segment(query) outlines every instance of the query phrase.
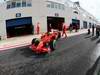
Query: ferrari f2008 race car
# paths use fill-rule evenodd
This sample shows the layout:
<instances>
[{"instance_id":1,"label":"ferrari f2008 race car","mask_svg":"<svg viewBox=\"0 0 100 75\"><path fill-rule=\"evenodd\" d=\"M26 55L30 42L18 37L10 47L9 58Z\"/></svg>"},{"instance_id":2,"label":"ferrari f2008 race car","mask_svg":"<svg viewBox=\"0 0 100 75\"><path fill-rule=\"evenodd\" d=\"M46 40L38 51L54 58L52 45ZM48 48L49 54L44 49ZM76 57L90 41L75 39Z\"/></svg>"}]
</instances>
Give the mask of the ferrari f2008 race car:
<instances>
[{"instance_id":1,"label":"ferrari f2008 race car","mask_svg":"<svg viewBox=\"0 0 100 75\"><path fill-rule=\"evenodd\" d=\"M35 38L32 40L30 48L32 49L32 51L38 54L45 53L50 53L50 52L55 50L55 46L57 39L59 39L61 36L60 32L56 32L50 33L48 32L44 34L40 37L42 38Z\"/></svg>"}]
</instances>

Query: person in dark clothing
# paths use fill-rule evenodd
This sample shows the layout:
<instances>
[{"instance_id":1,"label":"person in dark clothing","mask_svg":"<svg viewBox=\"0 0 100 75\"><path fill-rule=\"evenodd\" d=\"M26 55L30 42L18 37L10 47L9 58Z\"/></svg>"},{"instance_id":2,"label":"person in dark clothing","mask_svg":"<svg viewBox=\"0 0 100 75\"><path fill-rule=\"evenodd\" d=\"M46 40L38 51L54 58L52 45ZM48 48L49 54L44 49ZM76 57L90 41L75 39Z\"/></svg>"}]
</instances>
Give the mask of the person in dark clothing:
<instances>
[{"instance_id":1,"label":"person in dark clothing","mask_svg":"<svg viewBox=\"0 0 100 75\"><path fill-rule=\"evenodd\" d=\"M69 27L70 32L72 32L73 28L73 25L71 23Z\"/></svg>"},{"instance_id":2,"label":"person in dark clothing","mask_svg":"<svg viewBox=\"0 0 100 75\"><path fill-rule=\"evenodd\" d=\"M76 24L75 28L75 32L78 32L78 25Z\"/></svg>"},{"instance_id":3,"label":"person in dark clothing","mask_svg":"<svg viewBox=\"0 0 100 75\"><path fill-rule=\"evenodd\" d=\"M58 31L58 34L57 41L60 37L61 39L61 33L62 32Z\"/></svg>"},{"instance_id":4,"label":"person in dark clothing","mask_svg":"<svg viewBox=\"0 0 100 75\"><path fill-rule=\"evenodd\" d=\"M94 29L95 29L94 25L92 25L92 36L94 36Z\"/></svg>"},{"instance_id":5,"label":"person in dark clothing","mask_svg":"<svg viewBox=\"0 0 100 75\"><path fill-rule=\"evenodd\" d=\"M91 32L90 29L88 29L88 34L87 32L88 36Z\"/></svg>"},{"instance_id":6,"label":"person in dark clothing","mask_svg":"<svg viewBox=\"0 0 100 75\"><path fill-rule=\"evenodd\" d=\"M50 23L49 28L49 32L52 32L52 27Z\"/></svg>"},{"instance_id":7,"label":"person in dark clothing","mask_svg":"<svg viewBox=\"0 0 100 75\"><path fill-rule=\"evenodd\" d=\"M98 38L100 36L99 29L100 28L96 27L96 37Z\"/></svg>"}]
</instances>

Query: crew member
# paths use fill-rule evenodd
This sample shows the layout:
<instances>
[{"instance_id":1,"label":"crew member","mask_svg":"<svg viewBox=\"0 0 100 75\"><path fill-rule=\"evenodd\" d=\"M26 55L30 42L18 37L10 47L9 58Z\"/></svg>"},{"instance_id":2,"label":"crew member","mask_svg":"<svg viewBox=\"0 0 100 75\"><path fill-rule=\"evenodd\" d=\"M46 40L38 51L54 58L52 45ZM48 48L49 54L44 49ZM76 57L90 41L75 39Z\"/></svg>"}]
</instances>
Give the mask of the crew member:
<instances>
[{"instance_id":1,"label":"crew member","mask_svg":"<svg viewBox=\"0 0 100 75\"><path fill-rule=\"evenodd\" d=\"M65 24L63 24L63 28L62 37L64 34L66 38L67 37L67 33L66 32L67 28Z\"/></svg>"},{"instance_id":2,"label":"crew member","mask_svg":"<svg viewBox=\"0 0 100 75\"><path fill-rule=\"evenodd\" d=\"M52 27L50 23L49 28L49 32L52 32Z\"/></svg>"},{"instance_id":3,"label":"crew member","mask_svg":"<svg viewBox=\"0 0 100 75\"><path fill-rule=\"evenodd\" d=\"M92 25L92 36L94 36L94 31L95 27L96 26Z\"/></svg>"},{"instance_id":4,"label":"crew member","mask_svg":"<svg viewBox=\"0 0 100 75\"><path fill-rule=\"evenodd\" d=\"M38 35L39 33L40 35L40 25L39 27L40 23L38 21L36 29Z\"/></svg>"}]
</instances>

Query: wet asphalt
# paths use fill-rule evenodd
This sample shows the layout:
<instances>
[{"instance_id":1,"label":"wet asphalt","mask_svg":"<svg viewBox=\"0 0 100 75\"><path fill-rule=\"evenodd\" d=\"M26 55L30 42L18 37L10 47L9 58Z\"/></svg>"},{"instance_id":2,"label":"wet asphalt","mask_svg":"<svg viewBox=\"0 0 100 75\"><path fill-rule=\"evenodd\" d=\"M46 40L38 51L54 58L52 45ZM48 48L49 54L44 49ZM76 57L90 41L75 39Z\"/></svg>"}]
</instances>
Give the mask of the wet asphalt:
<instances>
[{"instance_id":1,"label":"wet asphalt","mask_svg":"<svg viewBox=\"0 0 100 75\"><path fill-rule=\"evenodd\" d=\"M37 55L32 52L31 49L28 48L28 46L14 49L3 51L0 52L0 75L89 75L88 71L92 68L96 61L99 56L99 54L97 54L99 51L99 49L96 49L96 48L100 41L99 42L99 38L93 37L91 35L81 34L83 35L79 35L67 38L59 39L56 44L56 50L51 53L52 54L42 55Z\"/></svg>"}]
</instances>

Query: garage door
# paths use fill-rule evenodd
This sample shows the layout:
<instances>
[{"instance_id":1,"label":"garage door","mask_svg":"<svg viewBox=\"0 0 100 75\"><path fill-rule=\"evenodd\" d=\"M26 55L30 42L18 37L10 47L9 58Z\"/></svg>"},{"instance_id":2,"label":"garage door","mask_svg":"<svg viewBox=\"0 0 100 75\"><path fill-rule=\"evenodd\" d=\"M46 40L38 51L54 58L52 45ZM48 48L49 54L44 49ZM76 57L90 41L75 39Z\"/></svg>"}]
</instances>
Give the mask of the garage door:
<instances>
[{"instance_id":1,"label":"garage door","mask_svg":"<svg viewBox=\"0 0 100 75\"><path fill-rule=\"evenodd\" d=\"M74 19L72 19L72 25L75 26L73 27L78 26L79 29L80 27L80 20Z\"/></svg>"},{"instance_id":2,"label":"garage door","mask_svg":"<svg viewBox=\"0 0 100 75\"><path fill-rule=\"evenodd\" d=\"M50 31L51 28L54 29L61 31L63 26L62 26L65 20L64 17L56 17L48 16L47 19L47 31L50 32L51 30Z\"/></svg>"},{"instance_id":3,"label":"garage door","mask_svg":"<svg viewBox=\"0 0 100 75\"><path fill-rule=\"evenodd\" d=\"M32 34L33 30L32 19L32 17L23 17L25 18L20 18L7 20L6 21L7 37L8 36L9 37L22 36L23 35Z\"/></svg>"},{"instance_id":4,"label":"garage door","mask_svg":"<svg viewBox=\"0 0 100 75\"><path fill-rule=\"evenodd\" d=\"M6 21L6 26L9 27L19 26L24 25L30 25L31 24L32 26L32 18L30 17L26 17L24 18L12 19Z\"/></svg>"}]
</instances>

